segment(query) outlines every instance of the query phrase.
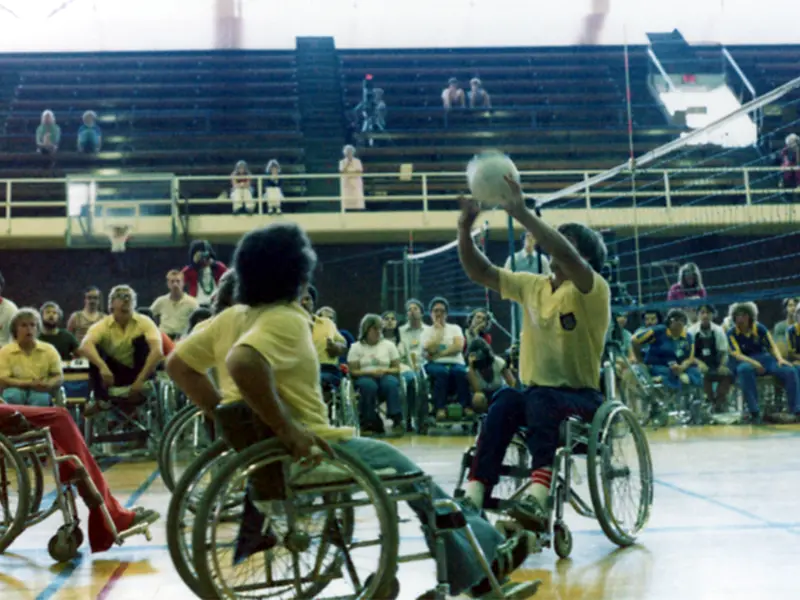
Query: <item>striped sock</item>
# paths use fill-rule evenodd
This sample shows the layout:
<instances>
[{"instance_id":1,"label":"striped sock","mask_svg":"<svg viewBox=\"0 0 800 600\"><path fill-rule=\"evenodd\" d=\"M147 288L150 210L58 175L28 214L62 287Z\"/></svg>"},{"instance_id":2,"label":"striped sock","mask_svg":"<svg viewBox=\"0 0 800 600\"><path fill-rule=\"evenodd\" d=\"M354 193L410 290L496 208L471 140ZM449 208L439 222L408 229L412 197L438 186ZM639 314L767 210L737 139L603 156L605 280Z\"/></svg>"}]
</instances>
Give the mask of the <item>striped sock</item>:
<instances>
[{"instance_id":1,"label":"striped sock","mask_svg":"<svg viewBox=\"0 0 800 600\"><path fill-rule=\"evenodd\" d=\"M553 476L552 469L548 467L536 469L531 476L532 482L529 495L535 498L542 507L546 507L547 499L549 495Z\"/></svg>"}]
</instances>

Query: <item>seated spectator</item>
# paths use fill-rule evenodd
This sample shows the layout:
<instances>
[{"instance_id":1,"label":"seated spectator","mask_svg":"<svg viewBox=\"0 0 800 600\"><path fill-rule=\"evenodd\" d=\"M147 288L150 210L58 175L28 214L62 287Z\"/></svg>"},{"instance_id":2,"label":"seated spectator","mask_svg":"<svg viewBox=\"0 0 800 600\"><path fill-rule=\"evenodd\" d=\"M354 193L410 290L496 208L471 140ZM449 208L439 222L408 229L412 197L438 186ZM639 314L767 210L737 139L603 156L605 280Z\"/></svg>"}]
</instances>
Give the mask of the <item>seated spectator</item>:
<instances>
[{"instance_id":1,"label":"seated spectator","mask_svg":"<svg viewBox=\"0 0 800 600\"><path fill-rule=\"evenodd\" d=\"M399 353L394 343L382 337L382 318L375 314L366 314L361 321L358 341L350 348L347 358L348 367L355 386L360 395L360 416L362 433L384 433L384 424L377 411L379 401L385 401L387 408L387 415L393 423L393 432L401 434L404 430L399 381L400 369Z\"/></svg>"},{"instance_id":2,"label":"seated spectator","mask_svg":"<svg viewBox=\"0 0 800 600\"><path fill-rule=\"evenodd\" d=\"M773 332L773 339L784 357L788 357L787 351L788 337L788 333L795 324L795 312L798 306L798 298L785 298L782 303L784 312L786 319L779 322L775 325Z\"/></svg>"},{"instance_id":3,"label":"seated spectator","mask_svg":"<svg viewBox=\"0 0 800 600\"><path fill-rule=\"evenodd\" d=\"M470 80L470 90L468 94L469 100L469 107L472 109L491 109L491 102L490 95L485 90L480 79L476 77Z\"/></svg>"},{"instance_id":4,"label":"seated spectator","mask_svg":"<svg viewBox=\"0 0 800 600\"><path fill-rule=\"evenodd\" d=\"M230 195L233 207L233 212L235 215L244 214L253 214L255 209L252 192L251 183L252 176L246 161L241 160L236 163L234 170L231 174L232 189Z\"/></svg>"},{"instance_id":5,"label":"seated spectator","mask_svg":"<svg viewBox=\"0 0 800 600\"><path fill-rule=\"evenodd\" d=\"M800 383L798 379L798 373L792 365L781 356L767 328L757 321L758 310L754 302L744 302L731 305L730 313L733 325L727 332L731 358L729 368L735 374L753 422L757 424L763 422L759 406L756 379L758 375L775 375L781 382L785 390L790 413L777 418L786 422L794 422L800 410Z\"/></svg>"},{"instance_id":6,"label":"seated spectator","mask_svg":"<svg viewBox=\"0 0 800 600\"><path fill-rule=\"evenodd\" d=\"M160 328L170 339L174 340L184 334L188 328L189 318L192 313L198 306L197 300L184 292L184 278L181 272L173 269L168 272L166 277L169 293L159 297L152 303L150 310L156 319Z\"/></svg>"},{"instance_id":7,"label":"seated spectator","mask_svg":"<svg viewBox=\"0 0 800 600\"><path fill-rule=\"evenodd\" d=\"M109 406L103 404L112 396L126 395L130 400L137 400L143 397L145 387L163 357L163 343L161 333L151 319L135 312L137 295L129 285L117 285L110 291L109 298L110 315L105 317L90 328L80 347L80 353L91 362L90 377L96 398L102 401L86 408L87 416Z\"/></svg>"},{"instance_id":8,"label":"seated spectator","mask_svg":"<svg viewBox=\"0 0 800 600\"><path fill-rule=\"evenodd\" d=\"M104 317L105 313L101 309L101 294L99 289L95 286L90 286L84 290L84 308L71 314L67 322L67 330L73 334L80 343L88 330L92 325Z\"/></svg>"},{"instance_id":9,"label":"seated spectator","mask_svg":"<svg viewBox=\"0 0 800 600\"><path fill-rule=\"evenodd\" d=\"M464 344L464 335L460 326L446 322L450 306L444 297L436 297L430 303L429 308L433 325L424 332L421 340L427 361L425 369L432 382L432 397L437 420L447 418L446 406L449 392L454 389L457 393L458 401L467 417L475 413L471 407L471 395L463 352Z\"/></svg>"},{"instance_id":10,"label":"seated spectator","mask_svg":"<svg viewBox=\"0 0 800 600\"><path fill-rule=\"evenodd\" d=\"M279 162L275 159L271 159L266 166L265 171L268 176L264 181L265 191L268 210L268 214L281 214L281 204L284 198L282 193L280 177L281 168Z\"/></svg>"},{"instance_id":11,"label":"seated spectator","mask_svg":"<svg viewBox=\"0 0 800 600\"><path fill-rule=\"evenodd\" d=\"M415 370L410 363L409 356L404 347L399 328L397 316L394 311L385 311L382 315L382 334L385 339L391 341L397 348L400 359L400 376L404 380L406 387L406 431L413 431L412 417L416 414L417 387Z\"/></svg>"},{"instance_id":12,"label":"seated spectator","mask_svg":"<svg viewBox=\"0 0 800 600\"><path fill-rule=\"evenodd\" d=\"M82 117L83 123L78 131L77 142L77 150L82 153L92 154L100 152L102 143L102 134L97 122L97 114L93 111L89 110L84 113Z\"/></svg>"},{"instance_id":13,"label":"seated spectator","mask_svg":"<svg viewBox=\"0 0 800 600\"><path fill-rule=\"evenodd\" d=\"M785 147L781 153L780 164L785 170L782 171L782 185L785 189L792 190L800 187L800 136L794 133L787 136L785 143Z\"/></svg>"},{"instance_id":14,"label":"seated spectator","mask_svg":"<svg viewBox=\"0 0 800 600\"><path fill-rule=\"evenodd\" d=\"M423 306L420 301L412 298L407 301L405 306L406 310L407 322L398 328L398 332L401 340L401 361L409 366L415 371L419 371L424 366L424 356L422 344L422 338L424 334L430 327L422 321Z\"/></svg>"},{"instance_id":15,"label":"seated spectator","mask_svg":"<svg viewBox=\"0 0 800 600\"><path fill-rule=\"evenodd\" d=\"M227 270L226 265L217 259L212 245L207 240L195 240L190 244L189 253L189 263L180 271L183 275L187 293L196 299L199 305L210 304L222 277Z\"/></svg>"},{"instance_id":16,"label":"seated spectator","mask_svg":"<svg viewBox=\"0 0 800 600\"><path fill-rule=\"evenodd\" d=\"M725 406L733 380L733 376L728 366L729 362L729 348L726 334L722 327L713 322L717 312L711 304L700 306L698 311L699 321L689 328L689 334L694 338L694 353L697 365L704 377L704 389L708 402L718 412L722 411Z\"/></svg>"},{"instance_id":17,"label":"seated spectator","mask_svg":"<svg viewBox=\"0 0 800 600\"><path fill-rule=\"evenodd\" d=\"M10 329L10 324L18 309L16 304L4 296L0 295L0 346L8 344L13 338ZM0 294L5 290L5 280L0 272Z\"/></svg>"},{"instance_id":18,"label":"seated spectator","mask_svg":"<svg viewBox=\"0 0 800 600\"><path fill-rule=\"evenodd\" d=\"M466 344L467 348L475 339L484 339L491 347L492 341L492 337L489 332L492 324L491 316L488 310L480 308L472 311L468 318L468 327L466 331Z\"/></svg>"},{"instance_id":19,"label":"seated spectator","mask_svg":"<svg viewBox=\"0 0 800 600\"><path fill-rule=\"evenodd\" d=\"M324 317L330 319L335 325L338 323L336 310L329 306L323 306L317 310L315 314L320 317ZM339 332L345 340L347 351L356 342L355 338L348 330L340 329ZM346 364L346 351L340 358L339 362L342 364Z\"/></svg>"},{"instance_id":20,"label":"seated spectator","mask_svg":"<svg viewBox=\"0 0 800 600\"><path fill-rule=\"evenodd\" d=\"M512 373L505 359L494 354L490 346L485 340L479 338L474 340L469 344L467 354L469 366L468 377L473 394L472 399L472 407L476 412L483 413L487 411L490 405L493 395L505 385L512 388L516 387L516 379Z\"/></svg>"},{"instance_id":21,"label":"seated spectator","mask_svg":"<svg viewBox=\"0 0 800 600\"><path fill-rule=\"evenodd\" d=\"M3 387L2 398L7 404L46 407L51 404L52 397L64 381L61 360L56 349L51 345L37 339L42 326L38 311L32 308L21 308L9 323L13 341L0 349L0 383Z\"/></svg>"},{"instance_id":22,"label":"seated spectator","mask_svg":"<svg viewBox=\"0 0 800 600\"><path fill-rule=\"evenodd\" d=\"M0 430L7 435L19 435L33 428L49 428L55 448L62 455L74 456L81 461L86 474L98 491L95 495L77 473L76 465L71 461L65 461L58 464L62 482L72 482L89 510L88 533L91 552L101 552L110 549L115 541L100 509L104 504L119 534L143 523L151 524L159 519L159 514L153 510L136 507L127 510L112 494L101 470L87 447L82 435L68 411L63 408L48 408L4 405L0 403Z\"/></svg>"},{"instance_id":23,"label":"seated spectator","mask_svg":"<svg viewBox=\"0 0 800 600\"><path fill-rule=\"evenodd\" d=\"M465 95L459 84L457 78L453 77L448 80L448 84L441 94L443 104L443 108L447 111L455 107L465 108Z\"/></svg>"},{"instance_id":24,"label":"seated spectator","mask_svg":"<svg viewBox=\"0 0 800 600\"><path fill-rule=\"evenodd\" d=\"M702 277L698 266L694 263L685 263L679 270L678 277L678 282L671 287L668 293L667 301L672 301L690 299L705 298L707 294L702 281Z\"/></svg>"},{"instance_id":25,"label":"seated spectator","mask_svg":"<svg viewBox=\"0 0 800 600\"><path fill-rule=\"evenodd\" d=\"M628 320L627 313L623 310L615 309L612 311L614 318L610 325L606 338L606 345L610 344L614 344L618 353L615 363L615 373L617 378L621 378L625 376L627 371L626 359L631 355L631 342L633 335L626 327Z\"/></svg>"},{"instance_id":26,"label":"seated spectator","mask_svg":"<svg viewBox=\"0 0 800 600\"><path fill-rule=\"evenodd\" d=\"M41 153L47 155L56 153L60 142L61 132L60 127L56 124L56 120L54 114L51 110L44 110L41 116L41 122L36 131L36 140L37 150Z\"/></svg>"},{"instance_id":27,"label":"seated spectator","mask_svg":"<svg viewBox=\"0 0 800 600\"><path fill-rule=\"evenodd\" d=\"M79 347L79 343L75 336L67 330L59 328L59 324L62 317L63 313L58 304L51 301L43 304L40 309L42 324L42 329L38 340L50 344L55 347L59 354L62 361L68 362L77 357L77 351Z\"/></svg>"},{"instance_id":28,"label":"seated spectator","mask_svg":"<svg viewBox=\"0 0 800 600\"><path fill-rule=\"evenodd\" d=\"M649 328L633 336L631 341L632 351L637 362L646 365L649 369L651 376L661 378L664 384L673 389L679 389L684 385L702 386L703 378L695 362L693 339L686 331L687 317L683 311L675 309L669 311L664 324ZM650 346L645 357L641 351L642 346Z\"/></svg>"},{"instance_id":29,"label":"seated spectator","mask_svg":"<svg viewBox=\"0 0 800 600\"><path fill-rule=\"evenodd\" d=\"M348 347L346 340L339 332L334 321L323 316L315 315L314 311L318 297L318 293L315 287L309 284L301 298L300 303L310 316L312 324L312 337L320 364L320 379L323 386L339 387L342 375L339 365L339 358L347 353ZM330 402L329 394L325 400Z\"/></svg>"}]
</instances>

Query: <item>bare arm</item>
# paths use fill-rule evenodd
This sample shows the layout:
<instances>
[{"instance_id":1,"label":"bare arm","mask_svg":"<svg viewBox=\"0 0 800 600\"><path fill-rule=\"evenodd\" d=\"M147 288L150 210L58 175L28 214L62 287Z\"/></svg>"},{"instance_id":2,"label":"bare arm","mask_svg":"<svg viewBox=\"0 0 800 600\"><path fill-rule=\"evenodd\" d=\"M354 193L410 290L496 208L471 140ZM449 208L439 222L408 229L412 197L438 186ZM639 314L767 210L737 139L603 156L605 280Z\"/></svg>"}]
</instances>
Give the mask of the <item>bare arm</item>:
<instances>
[{"instance_id":1,"label":"bare arm","mask_svg":"<svg viewBox=\"0 0 800 600\"><path fill-rule=\"evenodd\" d=\"M152 374L158 365L163 359L162 343L160 338L158 339L148 340L149 352L143 367L136 379L134 386L143 384Z\"/></svg>"},{"instance_id":2,"label":"bare arm","mask_svg":"<svg viewBox=\"0 0 800 600\"><path fill-rule=\"evenodd\" d=\"M502 371L502 375L506 383L510 387L516 387L517 382L516 378L510 368L506 368Z\"/></svg>"},{"instance_id":3,"label":"bare arm","mask_svg":"<svg viewBox=\"0 0 800 600\"><path fill-rule=\"evenodd\" d=\"M467 372L467 378L473 393L481 393L482 391L478 374L471 364Z\"/></svg>"},{"instance_id":4,"label":"bare arm","mask_svg":"<svg viewBox=\"0 0 800 600\"><path fill-rule=\"evenodd\" d=\"M458 223L458 255L465 273L473 282L500 293L500 280L499 269L489 261L487 257L476 246L471 233L471 229L480 212L478 204L473 200L462 197L460 201L462 211Z\"/></svg>"},{"instance_id":5,"label":"bare arm","mask_svg":"<svg viewBox=\"0 0 800 600\"><path fill-rule=\"evenodd\" d=\"M74 314L71 314L68 320L66 327L67 330L74 335L76 331L76 313L72 313Z\"/></svg>"},{"instance_id":6,"label":"bare arm","mask_svg":"<svg viewBox=\"0 0 800 600\"><path fill-rule=\"evenodd\" d=\"M0 377L0 384L4 387L10 387L24 389L32 387L33 382L12 377Z\"/></svg>"},{"instance_id":7,"label":"bare arm","mask_svg":"<svg viewBox=\"0 0 800 600\"><path fill-rule=\"evenodd\" d=\"M464 337L455 337L450 345L436 356L441 357L445 357L454 356L459 354L463 352L464 346Z\"/></svg>"},{"instance_id":8,"label":"bare arm","mask_svg":"<svg viewBox=\"0 0 800 600\"><path fill-rule=\"evenodd\" d=\"M361 369L360 361L356 360L351 360L353 361L348 361L348 368L350 373L352 377L357 378L363 376L373 376L376 374L373 372L368 372Z\"/></svg>"},{"instance_id":9,"label":"bare arm","mask_svg":"<svg viewBox=\"0 0 800 600\"><path fill-rule=\"evenodd\" d=\"M208 375L194 370L183 360L176 353L172 353L166 362L166 372L179 388L186 394L190 401L200 408L208 416L212 416L214 408L221 402L221 397Z\"/></svg>"},{"instance_id":10,"label":"bare arm","mask_svg":"<svg viewBox=\"0 0 800 600\"><path fill-rule=\"evenodd\" d=\"M108 371L109 369L105 361L101 358L94 341L87 335L83 340L78 351L79 354L88 360L101 371Z\"/></svg>"}]
</instances>

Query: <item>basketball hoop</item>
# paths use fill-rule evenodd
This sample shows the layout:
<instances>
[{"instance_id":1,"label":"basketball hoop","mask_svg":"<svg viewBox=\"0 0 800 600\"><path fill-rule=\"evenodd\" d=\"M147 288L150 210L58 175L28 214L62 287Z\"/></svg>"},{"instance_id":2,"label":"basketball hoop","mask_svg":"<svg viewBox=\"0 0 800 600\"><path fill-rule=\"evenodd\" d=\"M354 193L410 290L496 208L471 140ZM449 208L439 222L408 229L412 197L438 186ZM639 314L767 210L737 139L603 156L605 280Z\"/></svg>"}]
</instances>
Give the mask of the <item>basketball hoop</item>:
<instances>
[{"instance_id":1,"label":"basketball hoop","mask_svg":"<svg viewBox=\"0 0 800 600\"><path fill-rule=\"evenodd\" d=\"M111 253L121 253L126 251L126 242L131 238L132 227L128 225L115 224L108 227L106 234L111 242Z\"/></svg>"}]
</instances>

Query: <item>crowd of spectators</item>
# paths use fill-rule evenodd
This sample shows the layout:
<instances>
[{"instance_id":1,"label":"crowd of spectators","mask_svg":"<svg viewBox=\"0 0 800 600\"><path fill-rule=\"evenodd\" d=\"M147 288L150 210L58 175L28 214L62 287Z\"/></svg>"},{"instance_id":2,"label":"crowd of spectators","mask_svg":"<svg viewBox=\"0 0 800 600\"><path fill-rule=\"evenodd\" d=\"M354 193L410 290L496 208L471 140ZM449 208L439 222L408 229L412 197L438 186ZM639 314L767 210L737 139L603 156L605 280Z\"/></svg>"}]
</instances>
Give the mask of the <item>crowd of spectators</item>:
<instances>
[{"instance_id":1,"label":"crowd of spectators","mask_svg":"<svg viewBox=\"0 0 800 600\"><path fill-rule=\"evenodd\" d=\"M60 147L62 134L61 127L57 124L55 115L50 109L42 112L40 124L37 128L35 138L37 151L44 155L54 155ZM82 124L79 128L76 137L76 143L77 151L86 154L93 154L101 151L102 141L102 133L100 128L97 124L97 114L89 109L82 114Z\"/></svg>"}]
</instances>

